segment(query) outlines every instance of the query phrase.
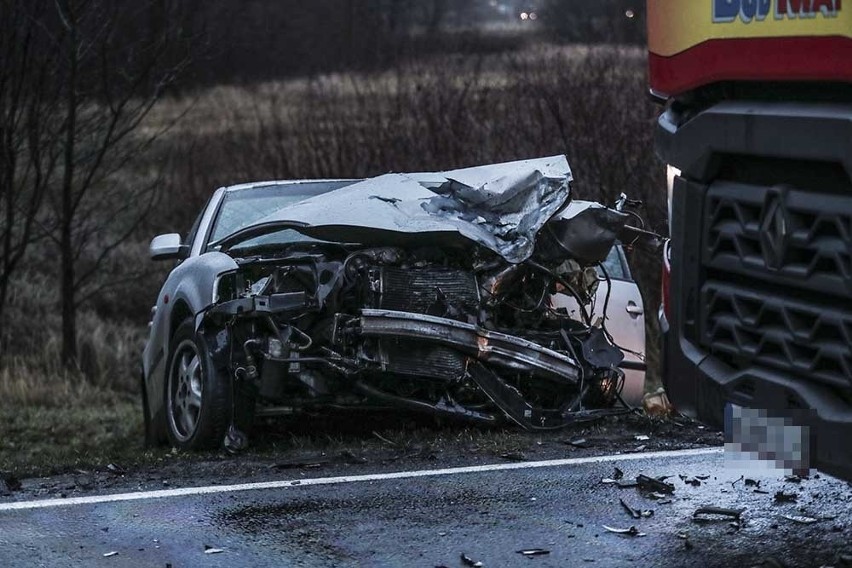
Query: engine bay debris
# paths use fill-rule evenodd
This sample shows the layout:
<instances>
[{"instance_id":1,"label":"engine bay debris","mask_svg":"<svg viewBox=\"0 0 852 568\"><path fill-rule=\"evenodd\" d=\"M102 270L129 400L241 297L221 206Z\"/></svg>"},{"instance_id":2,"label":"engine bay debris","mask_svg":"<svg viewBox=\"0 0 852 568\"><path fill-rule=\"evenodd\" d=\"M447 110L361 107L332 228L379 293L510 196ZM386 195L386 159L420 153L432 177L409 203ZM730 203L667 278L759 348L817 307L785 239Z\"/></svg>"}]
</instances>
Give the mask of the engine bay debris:
<instances>
[{"instance_id":1,"label":"engine bay debris","mask_svg":"<svg viewBox=\"0 0 852 568\"><path fill-rule=\"evenodd\" d=\"M389 174L355 183L282 207L255 223L211 244L212 248L233 258L239 268L217 277L213 302L196 320L214 367L233 381L233 421L226 440L229 450L245 448L245 431L255 415L363 407L396 407L487 424L509 421L529 430L548 430L626 410L619 402L624 380L622 350L614 345L603 318L593 323L587 311L600 279L595 271L617 241L629 218L625 213L593 203L571 200L572 173L564 156L435 173ZM561 295L572 297L580 309L572 315L553 300ZM302 235L277 242L273 236L286 233Z\"/></svg>"}]
</instances>

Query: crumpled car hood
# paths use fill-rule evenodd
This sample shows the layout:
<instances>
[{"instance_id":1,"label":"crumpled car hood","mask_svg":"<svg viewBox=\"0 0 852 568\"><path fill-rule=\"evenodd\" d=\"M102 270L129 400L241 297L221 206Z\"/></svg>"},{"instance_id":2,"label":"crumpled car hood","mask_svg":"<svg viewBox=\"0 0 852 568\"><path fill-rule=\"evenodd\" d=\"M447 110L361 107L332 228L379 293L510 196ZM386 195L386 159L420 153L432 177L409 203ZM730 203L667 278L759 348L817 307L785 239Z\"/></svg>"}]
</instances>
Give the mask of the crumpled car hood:
<instances>
[{"instance_id":1,"label":"crumpled car hood","mask_svg":"<svg viewBox=\"0 0 852 568\"><path fill-rule=\"evenodd\" d=\"M258 227L288 225L309 236L329 241L382 245L392 242L402 244L428 241L432 244L453 244L464 240L472 241L493 251L511 263L521 263L531 257L537 232L570 201L572 173L564 155L546 158L483 166L438 173L389 174L366 180L303 201L281 210L259 221Z\"/></svg>"}]
</instances>

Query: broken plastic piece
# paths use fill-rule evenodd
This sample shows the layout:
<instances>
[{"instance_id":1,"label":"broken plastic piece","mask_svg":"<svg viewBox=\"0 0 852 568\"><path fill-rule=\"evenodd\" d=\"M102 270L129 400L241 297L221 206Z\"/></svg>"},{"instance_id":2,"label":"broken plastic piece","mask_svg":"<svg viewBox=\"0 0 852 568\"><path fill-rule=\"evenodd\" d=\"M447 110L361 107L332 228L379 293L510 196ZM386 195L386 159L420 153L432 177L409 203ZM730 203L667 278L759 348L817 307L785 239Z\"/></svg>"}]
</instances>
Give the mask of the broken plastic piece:
<instances>
[{"instance_id":1,"label":"broken plastic piece","mask_svg":"<svg viewBox=\"0 0 852 568\"><path fill-rule=\"evenodd\" d=\"M236 454L245 450L248 446L248 436L232 424L227 431L224 443L224 447L230 454Z\"/></svg>"},{"instance_id":2,"label":"broken plastic piece","mask_svg":"<svg viewBox=\"0 0 852 568\"><path fill-rule=\"evenodd\" d=\"M818 522L819 519L811 517L805 516L781 515L783 519L784 518L791 521L801 524L812 524Z\"/></svg>"},{"instance_id":3,"label":"broken plastic piece","mask_svg":"<svg viewBox=\"0 0 852 568\"><path fill-rule=\"evenodd\" d=\"M674 485L665 482L642 474L637 476L636 481L640 488L647 491L670 494L674 493L675 489Z\"/></svg>"},{"instance_id":4,"label":"broken plastic piece","mask_svg":"<svg viewBox=\"0 0 852 568\"><path fill-rule=\"evenodd\" d=\"M723 517L733 518L739 521L744 510L740 509L731 509L711 506L709 507L699 507L693 514L693 519L698 520L712 520L707 518L708 517L718 516Z\"/></svg>"},{"instance_id":5,"label":"broken plastic piece","mask_svg":"<svg viewBox=\"0 0 852 568\"><path fill-rule=\"evenodd\" d=\"M217 554L222 553L225 551L223 549L212 547L208 545L204 545L204 553L207 554Z\"/></svg>"},{"instance_id":6,"label":"broken plastic piece","mask_svg":"<svg viewBox=\"0 0 852 568\"><path fill-rule=\"evenodd\" d=\"M103 556L104 558L116 556L119 554L117 551L109 551L111 552L104 553Z\"/></svg>"},{"instance_id":7,"label":"broken plastic piece","mask_svg":"<svg viewBox=\"0 0 852 568\"><path fill-rule=\"evenodd\" d=\"M474 568L481 568L484 564L480 561L476 561L474 560L466 554L462 552L461 557L461 562L465 565Z\"/></svg>"},{"instance_id":8,"label":"broken plastic piece","mask_svg":"<svg viewBox=\"0 0 852 568\"><path fill-rule=\"evenodd\" d=\"M777 491L774 496L774 503L791 503L797 501L798 495L794 493L787 493L783 491Z\"/></svg>"},{"instance_id":9,"label":"broken plastic piece","mask_svg":"<svg viewBox=\"0 0 852 568\"><path fill-rule=\"evenodd\" d=\"M533 549L527 549L515 551L524 556L528 557L544 555L549 555L551 551L544 549L537 548Z\"/></svg>"},{"instance_id":10,"label":"broken plastic piece","mask_svg":"<svg viewBox=\"0 0 852 568\"><path fill-rule=\"evenodd\" d=\"M626 529L621 529L607 526L603 524L603 528L608 531L617 534L627 535L633 537L642 537L647 536L647 534L639 531L634 525Z\"/></svg>"}]
</instances>

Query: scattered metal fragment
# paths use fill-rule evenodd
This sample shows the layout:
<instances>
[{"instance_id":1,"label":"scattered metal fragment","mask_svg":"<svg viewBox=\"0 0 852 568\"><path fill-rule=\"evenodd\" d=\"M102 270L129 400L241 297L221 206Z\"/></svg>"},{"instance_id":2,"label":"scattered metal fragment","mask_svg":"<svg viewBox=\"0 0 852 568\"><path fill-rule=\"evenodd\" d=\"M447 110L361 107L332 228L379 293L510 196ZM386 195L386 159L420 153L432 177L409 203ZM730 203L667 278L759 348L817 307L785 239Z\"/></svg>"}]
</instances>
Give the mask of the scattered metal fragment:
<instances>
[{"instance_id":1,"label":"scattered metal fragment","mask_svg":"<svg viewBox=\"0 0 852 568\"><path fill-rule=\"evenodd\" d=\"M710 477L710 475L698 475L694 477L699 480L704 481L708 480Z\"/></svg>"},{"instance_id":2,"label":"scattered metal fragment","mask_svg":"<svg viewBox=\"0 0 852 568\"><path fill-rule=\"evenodd\" d=\"M578 448L588 448L588 441L584 438L577 438L579 439L566 440L565 443L567 445Z\"/></svg>"},{"instance_id":3,"label":"scattered metal fragment","mask_svg":"<svg viewBox=\"0 0 852 568\"><path fill-rule=\"evenodd\" d=\"M798 498L798 495L794 493L787 493L782 490L775 492L774 499L774 503L789 503L796 502Z\"/></svg>"},{"instance_id":4,"label":"scattered metal fragment","mask_svg":"<svg viewBox=\"0 0 852 568\"><path fill-rule=\"evenodd\" d=\"M698 520L711 520L704 517L713 516L729 517L740 521L743 510L741 509L731 509L712 506L707 507L699 507L693 514L693 519Z\"/></svg>"},{"instance_id":5,"label":"scattered metal fragment","mask_svg":"<svg viewBox=\"0 0 852 568\"><path fill-rule=\"evenodd\" d=\"M550 551L545 549L539 548L532 549L527 549L515 551L518 553L526 557L530 557L544 555L549 555Z\"/></svg>"},{"instance_id":6,"label":"scattered metal fragment","mask_svg":"<svg viewBox=\"0 0 852 568\"><path fill-rule=\"evenodd\" d=\"M782 518L801 524L811 524L815 523L819 521L819 519L811 517L805 516L798 516L788 515L784 514L786 515L781 515Z\"/></svg>"},{"instance_id":7,"label":"scattered metal fragment","mask_svg":"<svg viewBox=\"0 0 852 568\"><path fill-rule=\"evenodd\" d=\"M616 528L603 525L603 528L609 532L617 534L625 535L633 537L642 537L647 536L647 534L639 531L635 526L630 526L629 528L625 529Z\"/></svg>"},{"instance_id":8,"label":"scattered metal fragment","mask_svg":"<svg viewBox=\"0 0 852 568\"><path fill-rule=\"evenodd\" d=\"M699 479L695 478L690 478L684 475L679 475L679 477L685 484L690 485L694 487L698 487L701 485L701 481Z\"/></svg>"},{"instance_id":9,"label":"scattered metal fragment","mask_svg":"<svg viewBox=\"0 0 852 568\"><path fill-rule=\"evenodd\" d=\"M769 494L770 492L765 490L759 489L755 489L752 491L756 494Z\"/></svg>"},{"instance_id":10,"label":"scattered metal fragment","mask_svg":"<svg viewBox=\"0 0 852 568\"><path fill-rule=\"evenodd\" d=\"M755 480L747 478L744 481L745 486L749 487L751 486L759 488L761 483L760 481Z\"/></svg>"},{"instance_id":11,"label":"scattered metal fragment","mask_svg":"<svg viewBox=\"0 0 852 568\"><path fill-rule=\"evenodd\" d=\"M636 477L636 481L640 489L652 492L672 494L675 490L675 486L666 482L641 474Z\"/></svg>"},{"instance_id":12,"label":"scattered metal fragment","mask_svg":"<svg viewBox=\"0 0 852 568\"><path fill-rule=\"evenodd\" d=\"M104 558L116 556L119 554L117 551L109 551L111 552L104 553L103 556Z\"/></svg>"},{"instance_id":13,"label":"scattered metal fragment","mask_svg":"<svg viewBox=\"0 0 852 568\"><path fill-rule=\"evenodd\" d=\"M628 513L632 518L636 519L647 518L653 516L654 512L653 510L642 510L634 508L626 503L624 499L619 499L622 506Z\"/></svg>"},{"instance_id":14,"label":"scattered metal fragment","mask_svg":"<svg viewBox=\"0 0 852 568\"><path fill-rule=\"evenodd\" d=\"M213 547L206 545L204 547L204 553L207 554L217 554L222 553L225 551L222 549Z\"/></svg>"},{"instance_id":15,"label":"scattered metal fragment","mask_svg":"<svg viewBox=\"0 0 852 568\"><path fill-rule=\"evenodd\" d=\"M744 480L745 479L744 476L739 476L741 477L731 483L732 488L739 482Z\"/></svg>"},{"instance_id":16,"label":"scattered metal fragment","mask_svg":"<svg viewBox=\"0 0 852 568\"><path fill-rule=\"evenodd\" d=\"M460 557L463 564L470 567L475 568L481 568L484 564L480 561L476 561L474 560L466 554L462 553Z\"/></svg>"},{"instance_id":17,"label":"scattered metal fragment","mask_svg":"<svg viewBox=\"0 0 852 568\"><path fill-rule=\"evenodd\" d=\"M619 468L616 466L614 469L613 475L613 479L618 480L622 479L624 475L623 471Z\"/></svg>"}]
</instances>

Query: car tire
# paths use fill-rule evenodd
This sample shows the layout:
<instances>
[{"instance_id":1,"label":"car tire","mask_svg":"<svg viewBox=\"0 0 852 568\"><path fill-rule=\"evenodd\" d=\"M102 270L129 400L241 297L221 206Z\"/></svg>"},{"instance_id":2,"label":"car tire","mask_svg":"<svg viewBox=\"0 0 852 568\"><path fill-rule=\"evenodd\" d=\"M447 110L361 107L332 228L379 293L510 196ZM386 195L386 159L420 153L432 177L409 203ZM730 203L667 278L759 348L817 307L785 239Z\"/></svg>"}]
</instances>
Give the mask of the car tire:
<instances>
[{"instance_id":1,"label":"car tire","mask_svg":"<svg viewBox=\"0 0 852 568\"><path fill-rule=\"evenodd\" d=\"M195 332L193 318L187 318L177 329L171 340L164 391L164 407L166 428L170 442L175 447L188 450L213 449L221 446L230 423L232 411L231 404L231 382L226 372L216 368L202 335Z\"/></svg>"}]
</instances>

